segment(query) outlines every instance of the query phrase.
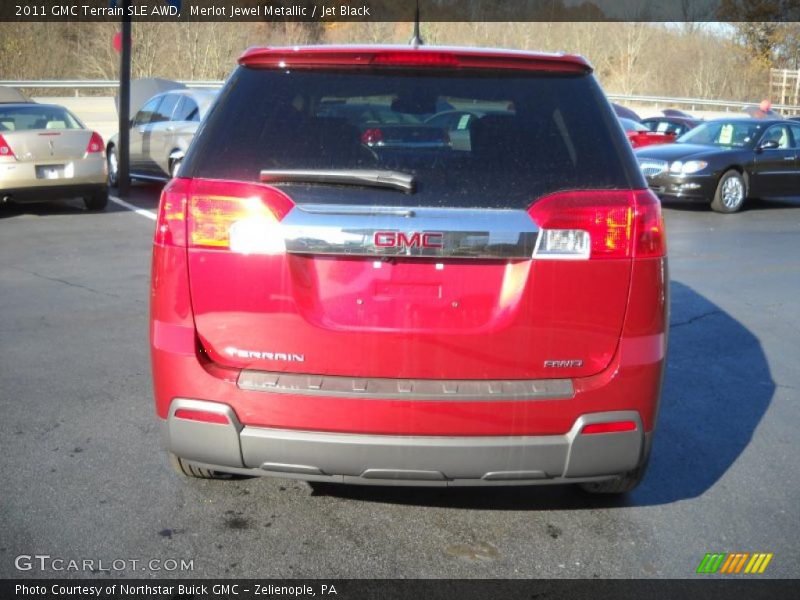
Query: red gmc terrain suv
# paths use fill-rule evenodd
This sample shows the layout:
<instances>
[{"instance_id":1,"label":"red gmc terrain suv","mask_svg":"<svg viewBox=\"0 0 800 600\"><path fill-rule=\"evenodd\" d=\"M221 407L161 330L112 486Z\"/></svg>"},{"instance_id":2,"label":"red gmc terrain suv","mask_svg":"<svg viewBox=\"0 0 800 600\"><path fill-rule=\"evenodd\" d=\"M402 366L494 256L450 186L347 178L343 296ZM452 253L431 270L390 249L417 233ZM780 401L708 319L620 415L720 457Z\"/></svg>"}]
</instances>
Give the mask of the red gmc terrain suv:
<instances>
[{"instance_id":1,"label":"red gmc terrain suv","mask_svg":"<svg viewBox=\"0 0 800 600\"><path fill-rule=\"evenodd\" d=\"M632 489L644 475L655 427L666 349L667 278L664 231L659 202L648 189L620 125L585 60L575 56L474 49L414 47L303 47L248 49L202 125L178 175L163 191L154 243L151 307L151 343L156 407L174 465L187 476L265 475L361 484L468 485L579 483L590 491L616 493Z\"/></svg>"}]
</instances>

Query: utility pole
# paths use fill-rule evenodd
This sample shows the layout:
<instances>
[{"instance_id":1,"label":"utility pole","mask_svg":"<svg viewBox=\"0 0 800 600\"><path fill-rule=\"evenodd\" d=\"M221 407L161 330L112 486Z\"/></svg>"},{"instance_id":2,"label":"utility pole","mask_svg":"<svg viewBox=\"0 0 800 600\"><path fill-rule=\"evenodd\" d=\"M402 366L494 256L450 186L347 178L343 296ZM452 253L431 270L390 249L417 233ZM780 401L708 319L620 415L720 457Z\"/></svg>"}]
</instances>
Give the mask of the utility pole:
<instances>
[{"instance_id":1,"label":"utility pole","mask_svg":"<svg viewBox=\"0 0 800 600\"><path fill-rule=\"evenodd\" d=\"M120 69L119 96L119 115L118 138L119 142L118 153L118 192L121 197L128 197L130 189L130 155L129 148L130 112L131 48L131 17L128 13L130 5L130 0L122 0L120 4L123 8L121 36Z\"/></svg>"}]
</instances>

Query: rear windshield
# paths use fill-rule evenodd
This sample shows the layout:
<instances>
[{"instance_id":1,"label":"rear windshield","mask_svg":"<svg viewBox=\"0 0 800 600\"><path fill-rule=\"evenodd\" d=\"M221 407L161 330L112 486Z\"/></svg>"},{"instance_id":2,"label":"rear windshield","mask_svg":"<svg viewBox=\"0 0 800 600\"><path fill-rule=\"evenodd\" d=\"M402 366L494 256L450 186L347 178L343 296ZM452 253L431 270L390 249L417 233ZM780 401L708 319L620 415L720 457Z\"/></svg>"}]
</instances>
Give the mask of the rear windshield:
<instances>
[{"instance_id":1,"label":"rear windshield","mask_svg":"<svg viewBox=\"0 0 800 600\"><path fill-rule=\"evenodd\" d=\"M644 186L633 158L614 116L592 75L482 74L447 71L281 71L240 67L234 74L201 129L185 163L182 176L258 181L261 169L384 169L411 174L416 182L416 193L328 185L280 184L297 202L477 207L527 207L536 198L555 191L578 189L627 189Z\"/></svg>"},{"instance_id":2,"label":"rear windshield","mask_svg":"<svg viewBox=\"0 0 800 600\"><path fill-rule=\"evenodd\" d=\"M0 131L23 131L45 129L82 129L81 124L64 108L53 106L30 104L31 105L10 107L0 105Z\"/></svg>"}]
</instances>

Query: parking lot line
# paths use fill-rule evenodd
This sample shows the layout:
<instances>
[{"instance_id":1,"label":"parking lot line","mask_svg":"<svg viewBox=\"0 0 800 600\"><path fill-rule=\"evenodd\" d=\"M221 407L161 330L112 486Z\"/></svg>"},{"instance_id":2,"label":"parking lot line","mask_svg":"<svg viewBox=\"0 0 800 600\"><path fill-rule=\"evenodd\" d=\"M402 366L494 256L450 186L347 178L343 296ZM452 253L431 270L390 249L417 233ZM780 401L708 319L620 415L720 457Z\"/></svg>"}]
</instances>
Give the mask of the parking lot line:
<instances>
[{"instance_id":1,"label":"parking lot line","mask_svg":"<svg viewBox=\"0 0 800 600\"><path fill-rule=\"evenodd\" d=\"M157 220L156 214L136 206L115 196L109 195L109 200L139 215L147 218L151 220Z\"/></svg>"}]
</instances>

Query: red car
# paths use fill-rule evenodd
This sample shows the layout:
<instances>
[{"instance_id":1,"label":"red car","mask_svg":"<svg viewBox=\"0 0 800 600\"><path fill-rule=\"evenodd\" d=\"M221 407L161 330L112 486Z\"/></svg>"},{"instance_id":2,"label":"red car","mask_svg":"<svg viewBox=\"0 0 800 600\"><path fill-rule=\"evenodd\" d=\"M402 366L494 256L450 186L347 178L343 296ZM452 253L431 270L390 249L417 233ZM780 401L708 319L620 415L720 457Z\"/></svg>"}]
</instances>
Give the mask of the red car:
<instances>
[{"instance_id":1,"label":"red car","mask_svg":"<svg viewBox=\"0 0 800 600\"><path fill-rule=\"evenodd\" d=\"M652 145L670 143L674 142L677 138L676 133L652 131L642 124L630 119L622 118L618 118L623 127L630 143L633 148L637 148Z\"/></svg>"},{"instance_id":2,"label":"red car","mask_svg":"<svg viewBox=\"0 0 800 600\"><path fill-rule=\"evenodd\" d=\"M664 231L658 199L651 192L589 64L581 57L509 51L417 47L307 47L250 49L242 57L174 178L163 191L154 242L150 328L156 409L175 468L187 476L271 475L315 481L442 486L577 483L594 492L619 493L633 488L643 476L653 438L666 350L667 278ZM364 124L329 114L330 103L369 105L422 122L446 105L503 107L474 120L460 149L438 144L384 148L363 143Z\"/></svg>"}]
</instances>

